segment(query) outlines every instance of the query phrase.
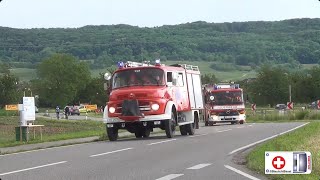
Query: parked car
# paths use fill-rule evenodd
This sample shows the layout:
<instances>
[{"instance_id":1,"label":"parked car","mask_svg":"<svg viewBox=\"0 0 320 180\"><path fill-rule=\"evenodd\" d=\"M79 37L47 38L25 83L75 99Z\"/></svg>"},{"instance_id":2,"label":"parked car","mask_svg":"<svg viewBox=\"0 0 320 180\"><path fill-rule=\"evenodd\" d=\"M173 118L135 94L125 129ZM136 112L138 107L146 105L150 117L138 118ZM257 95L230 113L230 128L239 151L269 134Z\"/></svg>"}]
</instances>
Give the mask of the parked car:
<instances>
[{"instance_id":1,"label":"parked car","mask_svg":"<svg viewBox=\"0 0 320 180\"><path fill-rule=\"evenodd\" d=\"M78 108L74 106L68 106L69 108L69 115L78 115L79 117L80 113L80 112Z\"/></svg>"},{"instance_id":2,"label":"parked car","mask_svg":"<svg viewBox=\"0 0 320 180\"><path fill-rule=\"evenodd\" d=\"M317 109L317 102L315 101L310 104L307 106L311 109Z\"/></svg>"},{"instance_id":3,"label":"parked car","mask_svg":"<svg viewBox=\"0 0 320 180\"><path fill-rule=\"evenodd\" d=\"M275 107L275 109L280 110L286 110L287 109L287 105L285 104L277 104Z\"/></svg>"},{"instance_id":4,"label":"parked car","mask_svg":"<svg viewBox=\"0 0 320 180\"><path fill-rule=\"evenodd\" d=\"M84 106L79 106L78 110L79 110L80 113L86 113L87 111L86 107Z\"/></svg>"}]
</instances>

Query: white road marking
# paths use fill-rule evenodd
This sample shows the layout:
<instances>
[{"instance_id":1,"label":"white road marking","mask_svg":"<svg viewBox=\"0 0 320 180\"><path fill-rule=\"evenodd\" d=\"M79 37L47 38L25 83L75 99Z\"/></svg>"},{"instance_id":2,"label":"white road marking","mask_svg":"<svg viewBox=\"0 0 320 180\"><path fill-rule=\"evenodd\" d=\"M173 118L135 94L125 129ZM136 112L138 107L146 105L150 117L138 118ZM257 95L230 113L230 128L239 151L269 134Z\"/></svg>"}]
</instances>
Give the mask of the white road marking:
<instances>
[{"instance_id":1,"label":"white road marking","mask_svg":"<svg viewBox=\"0 0 320 180\"><path fill-rule=\"evenodd\" d=\"M68 161L60 161L62 162L58 162L44 165L34 167L30 168L23 169L9 172L4 173L0 174L0 176L11 174L17 173L20 172L27 171L35 169L37 169L41 168L55 165L60 164L66 163Z\"/></svg>"},{"instance_id":2,"label":"white road marking","mask_svg":"<svg viewBox=\"0 0 320 180\"><path fill-rule=\"evenodd\" d=\"M196 170L212 165L209 163L207 164L200 164L187 168L188 169L192 170Z\"/></svg>"},{"instance_id":3,"label":"white road marking","mask_svg":"<svg viewBox=\"0 0 320 180\"><path fill-rule=\"evenodd\" d=\"M157 180L169 180L185 175L183 174L169 174L169 175L156 179Z\"/></svg>"},{"instance_id":4,"label":"white road marking","mask_svg":"<svg viewBox=\"0 0 320 180\"><path fill-rule=\"evenodd\" d=\"M235 172L252 180L261 180L257 178L248 174L241 171L230 166L226 165L224 165L226 168Z\"/></svg>"},{"instance_id":5,"label":"white road marking","mask_svg":"<svg viewBox=\"0 0 320 180\"><path fill-rule=\"evenodd\" d=\"M108 152L94 155L89 156L91 157L95 157L99 156L106 155L110 154L124 151L134 149L132 148L124 148L126 149L122 149Z\"/></svg>"},{"instance_id":6,"label":"white road marking","mask_svg":"<svg viewBox=\"0 0 320 180\"><path fill-rule=\"evenodd\" d=\"M14 153L7 154L1 155L0 156L1 157L12 155L22 154L34 152L47 150L54 149L63 148L67 147L78 146L88 144L93 142L86 142L88 143L75 144L62 146L54 147L39 149L26 151Z\"/></svg>"},{"instance_id":7,"label":"white road marking","mask_svg":"<svg viewBox=\"0 0 320 180\"><path fill-rule=\"evenodd\" d=\"M239 126L241 127L236 127L239 128L244 128L244 126Z\"/></svg>"},{"instance_id":8,"label":"white road marking","mask_svg":"<svg viewBox=\"0 0 320 180\"><path fill-rule=\"evenodd\" d=\"M239 148L234 150L229 153L229 155L233 154L234 153L250 147L263 142L271 139L284 134L292 131L299 128L304 126L309 123L310 122L306 123L291 129L281 133L277 134L261 140L255 142Z\"/></svg>"},{"instance_id":9,"label":"white road marking","mask_svg":"<svg viewBox=\"0 0 320 180\"><path fill-rule=\"evenodd\" d=\"M169 142L177 140L178 139L170 139L172 140L167 140L153 143L147 144L149 145L153 145L163 143Z\"/></svg>"},{"instance_id":10,"label":"white road marking","mask_svg":"<svg viewBox=\"0 0 320 180\"><path fill-rule=\"evenodd\" d=\"M225 130L217 131L218 133L223 132L229 131L233 129L227 129Z\"/></svg>"},{"instance_id":11,"label":"white road marking","mask_svg":"<svg viewBox=\"0 0 320 180\"><path fill-rule=\"evenodd\" d=\"M251 127L252 126L254 125L247 125Z\"/></svg>"},{"instance_id":12,"label":"white road marking","mask_svg":"<svg viewBox=\"0 0 320 180\"><path fill-rule=\"evenodd\" d=\"M207 134L203 134L197 135L187 136L191 138L196 137L208 135L208 132Z\"/></svg>"}]
</instances>

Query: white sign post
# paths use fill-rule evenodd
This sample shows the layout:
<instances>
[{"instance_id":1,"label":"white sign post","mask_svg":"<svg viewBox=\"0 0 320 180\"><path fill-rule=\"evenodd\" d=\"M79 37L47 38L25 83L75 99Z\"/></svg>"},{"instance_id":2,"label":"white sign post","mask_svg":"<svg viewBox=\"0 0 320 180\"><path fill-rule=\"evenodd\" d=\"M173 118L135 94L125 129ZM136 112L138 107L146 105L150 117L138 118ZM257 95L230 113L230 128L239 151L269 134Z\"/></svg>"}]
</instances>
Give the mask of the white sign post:
<instances>
[{"instance_id":1,"label":"white sign post","mask_svg":"<svg viewBox=\"0 0 320 180\"><path fill-rule=\"evenodd\" d=\"M35 101L34 97L23 97L23 116L25 121L34 121L35 119Z\"/></svg>"}]
</instances>

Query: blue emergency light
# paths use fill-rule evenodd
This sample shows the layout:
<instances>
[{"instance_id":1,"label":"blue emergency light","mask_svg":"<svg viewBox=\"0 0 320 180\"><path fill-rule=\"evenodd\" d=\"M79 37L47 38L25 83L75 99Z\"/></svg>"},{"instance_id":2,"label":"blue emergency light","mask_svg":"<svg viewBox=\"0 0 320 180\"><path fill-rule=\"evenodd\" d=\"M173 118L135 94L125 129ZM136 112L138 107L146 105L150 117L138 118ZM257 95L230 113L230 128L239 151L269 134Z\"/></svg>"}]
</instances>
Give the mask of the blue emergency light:
<instances>
[{"instance_id":1,"label":"blue emergency light","mask_svg":"<svg viewBox=\"0 0 320 180\"><path fill-rule=\"evenodd\" d=\"M121 61L122 62L118 62L117 65L119 69L120 69L124 67L124 63Z\"/></svg>"}]
</instances>

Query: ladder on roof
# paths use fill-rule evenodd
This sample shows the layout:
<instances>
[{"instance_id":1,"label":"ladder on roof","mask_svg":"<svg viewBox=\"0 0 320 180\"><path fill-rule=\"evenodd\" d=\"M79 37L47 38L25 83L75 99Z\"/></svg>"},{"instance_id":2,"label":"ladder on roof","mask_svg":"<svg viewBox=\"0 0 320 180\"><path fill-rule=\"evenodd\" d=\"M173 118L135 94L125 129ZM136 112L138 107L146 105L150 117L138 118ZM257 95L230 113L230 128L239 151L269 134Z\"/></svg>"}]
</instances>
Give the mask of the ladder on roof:
<instances>
[{"instance_id":1,"label":"ladder on roof","mask_svg":"<svg viewBox=\"0 0 320 180\"><path fill-rule=\"evenodd\" d=\"M199 71L199 67L197 66L185 64L176 64L171 66L181 67L187 70Z\"/></svg>"}]
</instances>

